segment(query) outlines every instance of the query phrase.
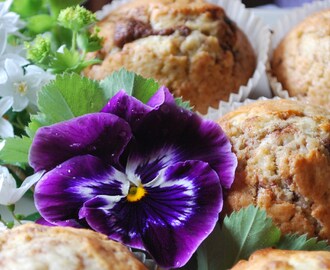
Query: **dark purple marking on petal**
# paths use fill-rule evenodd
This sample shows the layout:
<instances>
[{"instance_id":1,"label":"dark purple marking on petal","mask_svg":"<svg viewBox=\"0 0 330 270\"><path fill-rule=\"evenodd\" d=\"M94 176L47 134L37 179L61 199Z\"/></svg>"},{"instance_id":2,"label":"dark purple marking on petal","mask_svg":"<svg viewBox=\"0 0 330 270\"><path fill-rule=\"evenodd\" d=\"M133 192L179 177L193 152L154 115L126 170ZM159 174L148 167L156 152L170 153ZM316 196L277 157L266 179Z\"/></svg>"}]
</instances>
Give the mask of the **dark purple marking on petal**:
<instances>
[{"instance_id":1,"label":"dark purple marking on petal","mask_svg":"<svg viewBox=\"0 0 330 270\"><path fill-rule=\"evenodd\" d=\"M231 145L225 134L219 125L212 121L204 120L196 114L172 104L162 104L159 108L152 111L147 114L139 126L134 132L136 143L135 147L130 154L129 158L133 163L138 164L142 158L144 164L149 164L147 160L148 156L154 156L164 152L161 148L172 152L166 155L171 156L171 160L163 165L163 167L177 162L188 160L198 160L209 163L212 168L218 173L221 184L226 188L230 187L233 181L237 163L237 159L235 155L231 150ZM161 157L160 160L165 160Z\"/></svg>"},{"instance_id":2,"label":"dark purple marking on petal","mask_svg":"<svg viewBox=\"0 0 330 270\"><path fill-rule=\"evenodd\" d=\"M80 209L86 201L99 195L123 196L123 190L126 196L129 186L125 175L112 167L106 166L99 158L89 155L75 157L69 160L56 167L44 175L37 185L34 192L36 206L39 212L44 219L51 223L55 223L71 221L75 221L81 223L79 216Z\"/></svg>"},{"instance_id":3,"label":"dark purple marking on petal","mask_svg":"<svg viewBox=\"0 0 330 270\"><path fill-rule=\"evenodd\" d=\"M222 208L222 191L218 176L212 168L206 163L198 161L187 161L178 163L163 170L155 180L150 182L145 186L147 193L142 199L136 202L130 202L122 198L116 201L104 196L99 196L89 201L84 204L84 216L88 224L95 230L108 235L111 238L124 243L130 246L147 250L154 258L159 265L165 267L180 267L186 263L200 244L212 231L218 219L218 215Z\"/></svg>"},{"instance_id":4,"label":"dark purple marking on petal","mask_svg":"<svg viewBox=\"0 0 330 270\"><path fill-rule=\"evenodd\" d=\"M159 107L161 105L165 103L171 104L175 104L175 101L173 96L165 86L161 86L157 91L150 99L147 103L147 105L153 108Z\"/></svg>"},{"instance_id":5,"label":"dark purple marking on petal","mask_svg":"<svg viewBox=\"0 0 330 270\"><path fill-rule=\"evenodd\" d=\"M113 164L118 164L119 157L132 137L131 130L127 122L117 116L105 113L89 114L49 126L40 128L37 132L34 139L30 150L29 157L30 164L36 171L45 170L49 170L53 168L57 165L73 157L81 155L90 154L101 158Z\"/></svg>"}]
</instances>

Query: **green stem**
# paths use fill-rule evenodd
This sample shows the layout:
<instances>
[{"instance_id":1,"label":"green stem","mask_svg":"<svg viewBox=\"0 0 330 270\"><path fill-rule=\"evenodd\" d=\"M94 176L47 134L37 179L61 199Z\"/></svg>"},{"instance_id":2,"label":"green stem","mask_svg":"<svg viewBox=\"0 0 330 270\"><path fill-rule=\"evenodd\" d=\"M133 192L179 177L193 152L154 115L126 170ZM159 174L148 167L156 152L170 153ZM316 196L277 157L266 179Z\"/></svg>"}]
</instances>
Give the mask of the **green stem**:
<instances>
[{"instance_id":1,"label":"green stem","mask_svg":"<svg viewBox=\"0 0 330 270\"><path fill-rule=\"evenodd\" d=\"M75 51L76 50L77 42L77 37L78 33L77 31L73 31L72 34L72 38L71 51Z\"/></svg>"},{"instance_id":2,"label":"green stem","mask_svg":"<svg viewBox=\"0 0 330 270\"><path fill-rule=\"evenodd\" d=\"M8 205L7 207L13 218L17 223L22 224L21 222L16 216L14 212L14 208L13 205Z\"/></svg>"}]
</instances>

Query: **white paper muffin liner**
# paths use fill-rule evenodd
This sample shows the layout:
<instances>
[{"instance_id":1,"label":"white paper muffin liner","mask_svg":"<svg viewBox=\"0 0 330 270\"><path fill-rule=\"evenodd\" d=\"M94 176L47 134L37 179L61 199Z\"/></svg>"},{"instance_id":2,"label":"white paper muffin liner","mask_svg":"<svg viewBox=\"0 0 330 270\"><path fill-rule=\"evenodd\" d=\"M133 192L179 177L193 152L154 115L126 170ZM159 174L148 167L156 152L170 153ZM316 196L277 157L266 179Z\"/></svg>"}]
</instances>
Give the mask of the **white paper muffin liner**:
<instances>
[{"instance_id":1,"label":"white paper muffin liner","mask_svg":"<svg viewBox=\"0 0 330 270\"><path fill-rule=\"evenodd\" d=\"M286 34L307 17L313 13L329 8L330 8L330 0L326 0L322 1L317 1L310 3L306 4L299 8L294 9L290 12L283 16L275 25L273 29L273 34L271 38L271 43L269 53L269 60L267 64L267 74L272 91L274 95L283 98L289 98L289 94L287 90L283 88L283 86L271 72L270 62L274 51L281 41L286 35Z\"/></svg>"},{"instance_id":2,"label":"white paper muffin liner","mask_svg":"<svg viewBox=\"0 0 330 270\"><path fill-rule=\"evenodd\" d=\"M228 102L239 102L244 101L258 84L262 76L266 70L266 65L268 58L268 52L270 44L270 31L268 27L261 19L256 16L242 4L240 0L206 0L209 2L224 8L228 17L235 22L238 26L245 34L249 40L253 48L256 55L256 68L252 76L248 81L246 85L242 85L236 93L231 93ZM95 13L98 19L104 18L107 14L121 5L129 2L132 0L115 0L110 4L106 5L99 11ZM217 109L209 107L208 114L212 114L214 111L221 110L221 106L226 103L220 101ZM260 96L271 96L269 89L265 89L265 91L257 93Z\"/></svg>"},{"instance_id":3,"label":"white paper muffin liner","mask_svg":"<svg viewBox=\"0 0 330 270\"><path fill-rule=\"evenodd\" d=\"M235 110L240 107L260 100L273 100L271 99L278 100L283 98L276 96L272 98L262 97L261 97L257 99L246 99L242 102L222 102L221 107L219 110L215 110L211 113L206 114L208 115L202 116L205 119L209 120L216 121L223 116L228 113ZM296 98L288 98L286 99L296 100Z\"/></svg>"}]
</instances>

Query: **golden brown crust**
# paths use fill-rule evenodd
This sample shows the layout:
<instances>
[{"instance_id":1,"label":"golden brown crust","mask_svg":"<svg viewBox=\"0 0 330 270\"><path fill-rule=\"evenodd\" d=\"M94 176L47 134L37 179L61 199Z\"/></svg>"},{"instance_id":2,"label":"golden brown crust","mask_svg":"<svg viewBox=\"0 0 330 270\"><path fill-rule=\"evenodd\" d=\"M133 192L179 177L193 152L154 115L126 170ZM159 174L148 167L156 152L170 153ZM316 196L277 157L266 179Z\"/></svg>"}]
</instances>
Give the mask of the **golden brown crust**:
<instances>
[{"instance_id":1,"label":"golden brown crust","mask_svg":"<svg viewBox=\"0 0 330 270\"><path fill-rule=\"evenodd\" d=\"M228 100L230 93L238 90L240 86L246 84L254 71L256 63L254 52L247 38L225 14L222 8L205 2L201 0L150 0L135 0L110 13L99 25L101 29L100 35L105 38L103 49L95 54L103 59L102 64L93 66L84 73L88 76L95 79L101 79L122 67L140 74L145 77L155 78L159 83L167 86L177 96L182 96L196 106L197 111L205 112L209 106L218 106L219 100Z\"/></svg>"},{"instance_id":2,"label":"golden brown crust","mask_svg":"<svg viewBox=\"0 0 330 270\"><path fill-rule=\"evenodd\" d=\"M291 96L296 96L300 99L313 104L329 107L330 103L330 9L313 14L308 17L289 32L276 49L273 56L271 64L273 73L282 84L284 89L288 91Z\"/></svg>"},{"instance_id":3,"label":"golden brown crust","mask_svg":"<svg viewBox=\"0 0 330 270\"><path fill-rule=\"evenodd\" d=\"M330 269L330 252L324 251L304 251L282 250L268 249L264 249L255 252L251 255L248 261L243 260L238 262L231 270L308 270L326 270Z\"/></svg>"},{"instance_id":4,"label":"golden brown crust","mask_svg":"<svg viewBox=\"0 0 330 270\"><path fill-rule=\"evenodd\" d=\"M131 254L126 247L109 239L105 236L90 230L70 228L68 227L49 227L38 225L33 223L29 223L7 231L0 235L0 269L7 270L15 269L26 270L32 269L37 270L62 269L69 270L108 270L112 269L121 270L146 270L146 267Z\"/></svg>"},{"instance_id":5,"label":"golden brown crust","mask_svg":"<svg viewBox=\"0 0 330 270\"><path fill-rule=\"evenodd\" d=\"M236 171L234 184L226 196L225 203L225 212L230 212L252 204L264 208L284 233L290 232L307 233L311 236L319 236L325 239L330 239L330 153L330 116L329 112L319 107L308 105L301 102L288 100L272 100L268 101L261 101L239 108L220 119L219 123L230 139L238 159L238 167Z\"/></svg>"}]
</instances>

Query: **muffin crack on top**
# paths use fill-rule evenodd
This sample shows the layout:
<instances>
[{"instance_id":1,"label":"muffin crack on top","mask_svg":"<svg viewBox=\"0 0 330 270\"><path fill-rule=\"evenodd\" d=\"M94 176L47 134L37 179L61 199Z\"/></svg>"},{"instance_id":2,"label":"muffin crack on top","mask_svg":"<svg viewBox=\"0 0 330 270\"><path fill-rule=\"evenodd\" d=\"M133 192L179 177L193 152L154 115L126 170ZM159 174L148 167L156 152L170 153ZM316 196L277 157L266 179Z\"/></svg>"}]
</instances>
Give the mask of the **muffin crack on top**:
<instances>
[{"instance_id":1,"label":"muffin crack on top","mask_svg":"<svg viewBox=\"0 0 330 270\"><path fill-rule=\"evenodd\" d=\"M146 77L152 77L169 88L175 96L183 96L184 100L189 100L196 110L205 114L209 106L217 107L220 100L228 100L230 93L237 92L240 86L246 84L248 80L253 74L256 64L255 54L246 36L226 14L221 7L199 0L179 0L175 1L163 0L137 0L121 6L112 12L97 25L101 28L100 34L104 39L103 47L100 51L90 54L90 57L99 57L104 61L100 64L92 66L84 71L86 75L95 79L102 79L113 72L123 67Z\"/></svg>"},{"instance_id":2,"label":"muffin crack on top","mask_svg":"<svg viewBox=\"0 0 330 270\"><path fill-rule=\"evenodd\" d=\"M328 195L330 190L330 154L329 150L330 128L330 115L326 110L295 101L284 100L258 102L240 108L220 118L219 123L230 138L235 152L238 158L238 166L234 183L232 189L227 192L225 203L225 212L230 212L252 204L264 208L283 232L290 232L307 233L311 236L319 236L325 239L330 239L330 211L328 206L330 202Z\"/></svg>"}]
</instances>

